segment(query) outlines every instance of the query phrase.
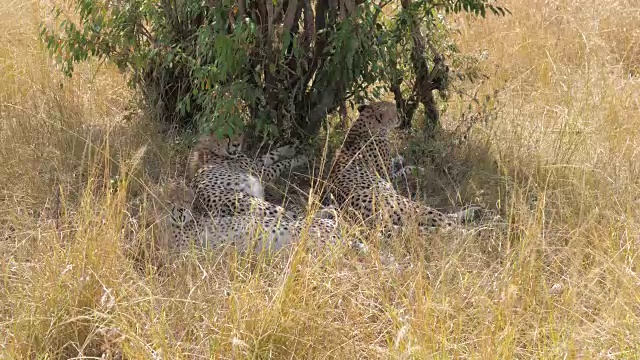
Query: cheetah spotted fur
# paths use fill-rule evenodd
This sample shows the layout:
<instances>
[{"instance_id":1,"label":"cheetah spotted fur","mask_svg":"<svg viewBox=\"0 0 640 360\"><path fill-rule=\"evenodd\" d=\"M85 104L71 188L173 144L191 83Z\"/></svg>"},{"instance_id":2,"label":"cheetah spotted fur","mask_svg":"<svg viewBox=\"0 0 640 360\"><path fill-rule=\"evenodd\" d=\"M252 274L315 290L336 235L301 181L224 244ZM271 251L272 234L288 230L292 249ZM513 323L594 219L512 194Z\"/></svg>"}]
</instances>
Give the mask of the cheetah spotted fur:
<instances>
[{"instance_id":1,"label":"cheetah spotted fur","mask_svg":"<svg viewBox=\"0 0 640 360\"><path fill-rule=\"evenodd\" d=\"M242 251L248 251L253 244L255 252L266 251L276 252L300 240L303 233L308 234L310 240L307 244L308 246L337 244L341 238L336 221L332 219L312 218L310 224L306 224L303 220L278 219L273 217L259 217L251 215L238 215L231 217L212 217L202 214L194 214L186 206L173 205L169 218L173 231L173 238L171 244L171 250L178 253L187 249L192 245L208 249L217 249L226 245L233 246Z\"/></svg>"},{"instance_id":2,"label":"cheetah spotted fur","mask_svg":"<svg viewBox=\"0 0 640 360\"><path fill-rule=\"evenodd\" d=\"M349 130L342 146L337 153L328 178L329 191L339 205L355 210L362 218L372 221L388 214L393 226L405 226L412 217L421 228L429 230L450 229L455 225L450 217L434 209L409 199L397 193L388 179L394 175L392 171L391 145L388 136L388 132L399 125L396 107L392 102L383 101L359 106L359 116Z\"/></svg>"},{"instance_id":3,"label":"cheetah spotted fur","mask_svg":"<svg viewBox=\"0 0 640 360\"><path fill-rule=\"evenodd\" d=\"M272 183L284 172L298 166L306 164L307 160L303 155L295 156L295 151L290 147L283 147L271 152L255 163L242 153L243 136L238 135L219 139L212 136L206 137L201 140L192 153L189 163L189 174L194 174L189 185L194 192L193 212L220 217L228 217L256 213L270 217L284 216L293 219L298 218L295 214L265 200L263 182Z\"/></svg>"}]
</instances>

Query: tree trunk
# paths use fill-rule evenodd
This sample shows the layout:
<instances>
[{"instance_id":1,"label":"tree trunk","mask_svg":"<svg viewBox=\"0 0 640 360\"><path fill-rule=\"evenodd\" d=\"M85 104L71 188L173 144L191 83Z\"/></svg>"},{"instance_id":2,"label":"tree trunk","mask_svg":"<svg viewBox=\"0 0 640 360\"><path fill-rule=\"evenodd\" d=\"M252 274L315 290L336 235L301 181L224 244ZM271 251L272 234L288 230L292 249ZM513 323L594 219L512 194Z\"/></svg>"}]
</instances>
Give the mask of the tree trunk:
<instances>
[{"instance_id":1,"label":"tree trunk","mask_svg":"<svg viewBox=\"0 0 640 360\"><path fill-rule=\"evenodd\" d=\"M430 45L430 49L434 58L434 66L430 71L425 56L427 41L420 31L419 25L412 15L410 22L412 43L411 56L411 60L416 78L412 92L409 98L405 100L401 92L400 87L401 80L397 83L392 85L392 90L400 112L402 117L400 127L403 129L410 129L412 125L412 120L418 104L423 104L425 115L425 125L423 130L427 138L433 138L441 126L439 113L433 92L435 90L443 90L446 85L446 79L448 68L444 63L444 58ZM405 11L409 11L411 4L411 0L402 0L401 5Z\"/></svg>"}]
</instances>

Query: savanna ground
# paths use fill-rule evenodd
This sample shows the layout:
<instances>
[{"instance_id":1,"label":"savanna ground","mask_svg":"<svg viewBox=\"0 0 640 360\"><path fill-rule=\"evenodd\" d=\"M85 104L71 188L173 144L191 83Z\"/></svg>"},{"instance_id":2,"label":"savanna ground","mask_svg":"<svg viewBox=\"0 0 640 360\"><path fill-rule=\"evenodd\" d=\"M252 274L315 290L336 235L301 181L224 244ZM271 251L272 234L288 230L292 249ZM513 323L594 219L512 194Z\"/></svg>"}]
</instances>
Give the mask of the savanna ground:
<instances>
[{"instance_id":1,"label":"savanna ground","mask_svg":"<svg viewBox=\"0 0 640 360\"><path fill-rule=\"evenodd\" d=\"M149 215L167 179L179 177L184 148L163 136L144 116L124 116L135 103L120 74L95 62L83 67L71 80L63 79L37 40L37 24L47 15L48 2L0 0L0 8L0 274L0 359L97 357L116 358L366 358L640 358L640 188L640 7L634 0L503 1L514 15L480 21L462 17L455 19L462 51L483 55L479 66L489 79L464 91L492 96L485 121L476 123L468 137L454 148L443 144L424 166L435 171L428 192L442 203L480 202L499 212L509 227L490 236L431 236L425 239L408 233L394 239L393 246L380 245L370 233L371 252L356 257L345 251L318 258L298 252L285 263L261 259L256 261L229 253L194 256L156 269L149 244L158 238ZM466 103L453 98L444 116L445 127L452 130L466 115ZM383 251L391 251L396 262L381 261Z\"/></svg>"}]
</instances>

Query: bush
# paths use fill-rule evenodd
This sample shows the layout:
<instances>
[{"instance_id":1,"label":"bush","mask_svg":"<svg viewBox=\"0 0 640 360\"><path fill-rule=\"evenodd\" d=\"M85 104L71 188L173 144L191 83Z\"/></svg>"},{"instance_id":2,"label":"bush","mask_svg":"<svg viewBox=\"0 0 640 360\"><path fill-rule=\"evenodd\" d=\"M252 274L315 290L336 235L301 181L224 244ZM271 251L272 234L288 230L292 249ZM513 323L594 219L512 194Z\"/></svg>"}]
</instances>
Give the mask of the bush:
<instances>
[{"instance_id":1,"label":"bush","mask_svg":"<svg viewBox=\"0 0 640 360\"><path fill-rule=\"evenodd\" d=\"M200 131L214 130L219 134L249 129L250 133L272 138L284 136L305 139L317 133L327 114L348 103L360 102L369 97L378 98L384 90L393 92L407 128L417 106L423 103L432 127L438 126L432 91L446 89L449 70L439 49L442 43L436 40L447 36L441 13L466 11L483 17L488 9L498 15L506 11L488 0L388 0L377 3L367 0L287 0L259 1L235 0L74 0L74 9L54 8L57 27L41 26L41 36L68 76L72 76L74 65L93 57L110 61L129 74L131 85L141 90L147 103L159 120L177 124L183 128L198 127ZM428 38L422 35L421 29L430 33ZM70 20L75 12L77 21Z\"/></svg>"}]
</instances>

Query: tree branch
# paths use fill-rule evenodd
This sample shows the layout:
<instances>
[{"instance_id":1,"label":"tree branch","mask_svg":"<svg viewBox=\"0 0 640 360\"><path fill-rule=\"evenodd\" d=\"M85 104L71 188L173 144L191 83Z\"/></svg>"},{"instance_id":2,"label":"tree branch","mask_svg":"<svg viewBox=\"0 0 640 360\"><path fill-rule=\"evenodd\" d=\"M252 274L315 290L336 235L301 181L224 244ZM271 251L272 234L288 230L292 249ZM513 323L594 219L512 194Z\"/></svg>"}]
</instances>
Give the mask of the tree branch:
<instances>
[{"instance_id":1,"label":"tree branch","mask_svg":"<svg viewBox=\"0 0 640 360\"><path fill-rule=\"evenodd\" d=\"M329 4L328 0L319 0L316 2L315 13L315 30L316 28L315 37L316 35L315 44L316 44L310 67L309 74L314 74L318 67L327 42L327 38L326 33L322 33L326 27L327 14L329 9Z\"/></svg>"},{"instance_id":2,"label":"tree branch","mask_svg":"<svg viewBox=\"0 0 640 360\"><path fill-rule=\"evenodd\" d=\"M246 16L245 1L243 0L236 0L235 5L238 10L237 14L240 18L243 21Z\"/></svg>"},{"instance_id":3,"label":"tree branch","mask_svg":"<svg viewBox=\"0 0 640 360\"><path fill-rule=\"evenodd\" d=\"M285 15L284 22L284 28L290 31L293 27L296 19L296 15L298 8L298 0L289 0L289 1Z\"/></svg>"},{"instance_id":4,"label":"tree branch","mask_svg":"<svg viewBox=\"0 0 640 360\"><path fill-rule=\"evenodd\" d=\"M265 2L267 14L267 29L268 39L271 39L273 35L274 15L274 11L273 2L269 0L266 0Z\"/></svg>"},{"instance_id":5,"label":"tree branch","mask_svg":"<svg viewBox=\"0 0 640 360\"><path fill-rule=\"evenodd\" d=\"M420 31L419 25L411 13L410 23L412 43L411 56L411 60L416 76L416 80L412 91L418 102L423 104L427 118L426 130L427 136L431 136L433 132L439 125L439 112L432 91L436 89L444 89L444 83L443 76L445 76L448 69L444 63L444 59L428 41L424 37ZM405 103L399 88L399 84L394 84L394 94L397 102L399 97L403 104L405 112L401 127L406 129L411 127L411 120L418 103L410 104ZM424 55L426 45L428 45L434 57L434 66L430 72ZM410 12L411 0L402 0L401 3L404 11Z\"/></svg>"},{"instance_id":6,"label":"tree branch","mask_svg":"<svg viewBox=\"0 0 640 360\"><path fill-rule=\"evenodd\" d=\"M303 0L303 13L304 31L301 43L306 54L310 54L311 43L316 30L315 25L313 19L313 12L310 0Z\"/></svg>"},{"instance_id":7,"label":"tree branch","mask_svg":"<svg viewBox=\"0 0 640 360\"><path fill-rule=\"evenodd\" d=\"M309 111L307 118L307 124L304 130L308 135L315 134L321 125L321 121L326 117L326 115L336 109L336 104L337 92L335 88L323 89L322 94L320 94L318 90L311 94L311 103L315 102L315 106Z\"/></svg>"}]
</instances>

